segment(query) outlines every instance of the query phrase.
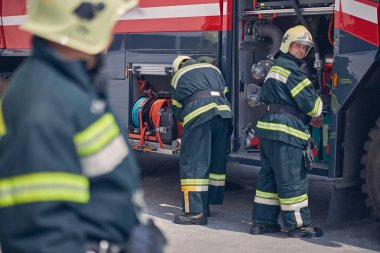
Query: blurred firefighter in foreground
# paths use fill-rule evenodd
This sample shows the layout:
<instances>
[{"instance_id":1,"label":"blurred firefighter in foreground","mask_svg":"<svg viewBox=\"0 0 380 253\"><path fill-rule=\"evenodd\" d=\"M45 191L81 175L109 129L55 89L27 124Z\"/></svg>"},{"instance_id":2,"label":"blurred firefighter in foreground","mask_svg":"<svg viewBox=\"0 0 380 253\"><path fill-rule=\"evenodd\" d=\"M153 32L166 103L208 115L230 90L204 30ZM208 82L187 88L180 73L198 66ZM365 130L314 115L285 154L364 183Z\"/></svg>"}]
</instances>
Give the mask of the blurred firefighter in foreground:
<instances>
[{"instance_id":1,"label":"blurred firefighter in foreground","mask_svg":"<svg viewBox=\"0 0 380 253\"><path fill-rule=\"evenodd\" d=\"M262 168L259 175L253 207L253 223L250 234L258 234L278 232L282 229L277 221L281 209L283 223L290 237L320 237L324 234L321 229L311 225L310 214L308 206L308 194L307 168L305 161L309 164L313 159L309 148L304 158L304 151L310 140L310 135L308 131L308 125L312 117L316 119L314 123L320 126L321 122L318 118L322 110L322 101L315 91L311 82L300 67L303 59L313 46L312 36L304 26L297 26L288 30L283 37L279 54L265 80L260 96L262 101L268 105L267 113L257 122L257 134L260 138L261 144L261 156Z\"/></svg>"},{"instance_id":2,"label":"blurred firefighter in foreground","mask_svg":"<svg viewBox=\"0 0 380 253\"><path fill-rule=\"evenodd\" d=\"M207 224L207 218L210 214L209 204L222 204L224 195L227 144L231 130L231 120L232 116L230 104L224 95L227 90L223 77L219 69L210 63L198 63L187 56L178 56L173 62L174 75L171 81L171 93L173 100L173 111L176 117L182 122L183 130L180 154L180 172L183 208L183 214L175 216L174 223L181 224L193 224L200 225Z\"/></svg>"},{"instance_id":3,"label":"blurred firefighter in foreground","mask_svg":"<svg viewBox=\"0 0 380 253\"><path fill-rule=\"evenodd\" d=\"M33 55L22 64L14 76L0 107L0 238L3 253L36 252L40 253L131 252L162 252L165 239L153 222L143 223L140 218L140 207L143 202L139 187L139 170L134 157L127 144L123 129L110 109L106 97L104 87L105 78L100 75L102 60L102 52L109 46L112 36L112 30L120 14L136 6L137 2L133 0L116 0L110 1L86 0L57 1L35 0L29 2L27 20L23 28L33 34Z\"/></svg>"}]
</instances>

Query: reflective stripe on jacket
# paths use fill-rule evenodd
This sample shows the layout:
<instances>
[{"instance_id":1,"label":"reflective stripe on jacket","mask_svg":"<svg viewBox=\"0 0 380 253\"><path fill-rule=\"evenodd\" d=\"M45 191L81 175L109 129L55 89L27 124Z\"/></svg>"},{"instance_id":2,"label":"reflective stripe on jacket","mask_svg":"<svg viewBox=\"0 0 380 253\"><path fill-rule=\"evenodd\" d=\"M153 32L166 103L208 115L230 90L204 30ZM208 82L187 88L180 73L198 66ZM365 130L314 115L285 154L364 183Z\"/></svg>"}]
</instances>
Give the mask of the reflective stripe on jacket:
<instances>
[{"instance_id":1,"label":"reflective stripe on jacket","mask_svg":"<svg viewBox=\"0 0 380 253\"><path fill-rule=\"evenodd\" d=\"M173 101L173 111L175 115L182 123L184 127L193 127L203 123L217 115L219 115L223 118L232 118L231 106L227 99L224 97L219 96L202 98L185 104L186 99L196 92L204 90L214 90L222 92L228 91L228 90L220 70L212 64L204 63L196 63L192 61L187 61L183 67L176 72L171 81L171 94Z\"/></svg>"},{"instance_id":2,"label":"reflective stripe on jacket","mask_svg":"<svg viewBox=\"0 0 380 253\"><path fill-rule=\"evenodd\" d=\"M266 78L260 94L261 100L268 104L281 104L295 107L305 114L304 118L300 119L290 115L280 114L268 113L261 118L257 124L257 135L262 138L277 140L303 148L310 136L307 130L307 125L311 117L316 117L320 115L323 106L321 98L317 95L311 82L306 76L303 70L299 66L303 63L296 59L289 54L285 54L281 53L270 70Z\"/></svg>"}]
</instances>

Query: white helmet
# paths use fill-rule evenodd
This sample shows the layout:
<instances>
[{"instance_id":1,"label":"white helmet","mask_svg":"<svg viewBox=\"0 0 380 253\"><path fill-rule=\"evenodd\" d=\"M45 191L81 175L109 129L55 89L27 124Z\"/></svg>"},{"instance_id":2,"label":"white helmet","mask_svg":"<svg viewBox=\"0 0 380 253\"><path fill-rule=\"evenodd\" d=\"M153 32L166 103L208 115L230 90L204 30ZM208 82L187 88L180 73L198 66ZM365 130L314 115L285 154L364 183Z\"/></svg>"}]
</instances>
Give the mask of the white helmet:
<instances>
[{"instance_id":1,"label":"white helmet","mask_svg":"<svg viewBox=\"0 0 380 253\"><path fill-rule=\"evenodd\" d=\"M284 53L287 53L291 44L293 42L308 46L308 49L305 55L306 56L310 50L314 45L311 34L310 33L304 26L300 25L298 25L287 30L283 37L282 42L280 47L280 51Z\"/></svg>"},{"instance_id":2,"label":"white helmet","mask_svg":"<svg viewBox=\"0 0 380 253\"><path fill-rule=\"evenodd\" d=\"M193 59L188 56L183 55L179 55L179 56L175 58L172 64L173 69L173 73L177 72L179 70L181 63L185 61L186 60L191 60Z\"/></svg>"}]
</instances>

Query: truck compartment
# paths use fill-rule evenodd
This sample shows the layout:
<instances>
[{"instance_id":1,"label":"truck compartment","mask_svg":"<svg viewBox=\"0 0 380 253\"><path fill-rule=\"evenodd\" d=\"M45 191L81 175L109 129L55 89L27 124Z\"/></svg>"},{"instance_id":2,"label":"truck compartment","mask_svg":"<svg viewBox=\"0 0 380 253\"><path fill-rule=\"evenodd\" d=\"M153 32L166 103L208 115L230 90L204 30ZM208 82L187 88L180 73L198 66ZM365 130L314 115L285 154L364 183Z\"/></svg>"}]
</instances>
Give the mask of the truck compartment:
<instances>
[{"instance_id":1,"label":"truck compartment","mask_svg":"<svg viewBox=\"0 0 380 253\"><path fill-rule=\"evenodd\" d=\"M130 119L128 127L128 134L132 147L138 150L158 152L168 154L174 154L179 152L179 140L181 131L181 127L177 120L173 114L171 106L172 101L170 95L171 63L130 63L130 74L129 78L130 82Z\"/></svg>"},{"instance_id":2,"label":"truck compartment","mask_svg":"<svg viewBox=\"0 0 380 253\"><path fill-rule=\"evenodd\" d=\"M236 153L232 155L235 161L238 157L247 160L247 154L259 152L259 140L255 135L255 127L258 120L265 112L267 106L259 101L260 91L266 76L274 61L273 57L279 49L283 35L287 29L302 23L296 12L292 7L291 1L252 1L246 1L237 3L238 13L235 21L237 29L234 38L237 42L238 83L238 87L234 105L239 108L234 110L238 113L238 124L233 131L239 131L240 147L235 147ZM334 25L333 14L333 1L324 0L310 0L308 1L299 1L301 13L314 39L316 46L307 56L303 68L308 75L316 90L323 100L323 123L322 128L310 127L310 134L318 148L315 154L316 167L315 174L327 174L330 150L330 141L331 90L333 79L332 67L333 63L333 29Z\"/></svg>"},{"instance_id":3,"label":"truck compartment","mask_svg":"<svg viewBox=\"0 0 380 253\"><path fill-rule=\"evenodd\" d=\"M290 1L239 1L236 5L235 29L224 38L219 36L219 42L222 49L227 45L228 38L235 41L234 45L236 68L237 72L235 82L231 84L230 91L231 102L234 108L234 115L237 119L234 125L234 133L230 156L233 161L254 164L259 163L260 140L255 135L255 130L258 119L266 112L266 105L259 101L260 91L266 76L274 61L274 56L279 49L283 35L286 30L300 23L299 18ZM133 147L140 150L151 151L173 154L178 153L181 134L181 128L171 113L170 83L172 71L171 66L171 60L181 53L196 58L202 55L194 50L179 50L175 52L153 48L165 57L163 62L154 56L154 61L136 62L132 60L129 64L130 96L130 123L128 127L130 141ZM332 0L308 0L300 1L300 10L317 46L318 52L314 49L308 54L303 67L323 101L324 120L321 128L310 127L310 133L318 147L315 156L317 170L322 170L317 174L327 174L330 150L329 145L330 136L331 90L334 78L332 70L333 60L333 29L334 25ZM234 70L233 59L225 59L227 68L223 69L225 76L229 76ZM152 105L162 104L159 109L153 110ZM162 116L159 123L157 119L155 112ZM214 61L219 65L221 59ZM135 51L134 56L140 54Z\"/></svg>"}]
</instances>

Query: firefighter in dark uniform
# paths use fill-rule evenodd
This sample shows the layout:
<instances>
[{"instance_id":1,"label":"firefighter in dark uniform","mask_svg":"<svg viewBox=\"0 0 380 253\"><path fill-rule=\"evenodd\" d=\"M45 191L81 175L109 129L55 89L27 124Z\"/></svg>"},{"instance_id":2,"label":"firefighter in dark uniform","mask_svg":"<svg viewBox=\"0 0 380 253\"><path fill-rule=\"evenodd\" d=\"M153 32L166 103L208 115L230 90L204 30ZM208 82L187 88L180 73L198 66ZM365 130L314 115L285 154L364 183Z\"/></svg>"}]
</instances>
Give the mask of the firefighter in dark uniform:
<instances>
[{"instance_id":1,"label":"firefighter in dark uniform","mask_svg":"<svg viewBox=\"0 0 380 253\"><path fill-rule=\"evenodd\" d=\"M133 235L134 229L140 227L140 206L142 202L141 192L139 188L139 169L134 157L127 144L123 129L110 109L104 91L97 82L103 83L106 79L99 74L102 53L110 43L113 29L119 15L136 6L137 2L128 0L100 1L91 0L51 1L36 0L29 3L27 19L23 29L33 34L33 53L22 65L13 77L0 105L0 240L3 253L22 253L27 252L48 253L125 252L124 246Z\"/></svg>"},{"instance_id":2,"label":"firefighter in dark uniform","mask_svg":"<svg viewBox=\"0 0 380 253\"><path fill-rule=\"evenodd\" d=\"M302 60L313 46L312 36L304 26L295 26L287 31L283 38L279 54L267 76L261 91L260 99L268 105L267 113L257 122L257 134L260 138L261 142L260 152L262 165L257 184L256 194L253 206L253 223L250 234L260 234L280 231L281 227L276 221L281 210L284 226L290 237L319 237L323 235L322 230L311 225L307 191L308 191L307 170L303 158L304 150L308 143L310 136L308 132L308 125L312 117L319 117L322 110L322 101L315 91L311 82L301 68Z\"/></svg>"},{"instance_id":3,"label":"firefighter in dark uniform","mask_svg":"<svg viewBox=\"0 0 380 253\"><path fill-rule=\"evenodd\" d=\"M173 106L173 112L182 124L183 130L180 153L180 172L183 209L183 214L175 216L174 223L181 224L193 224L200 225L207 224L207 217L210 213L208 204L222 204L224 195L227 148L228 139L231 132L231 120L232 116L230 104L223 94L228 90L223 77L219 69L210 63L199 63L187 56L178 56L173 62L174 75L171 81L171 91Z\"/></svg>"}]
</instances>

